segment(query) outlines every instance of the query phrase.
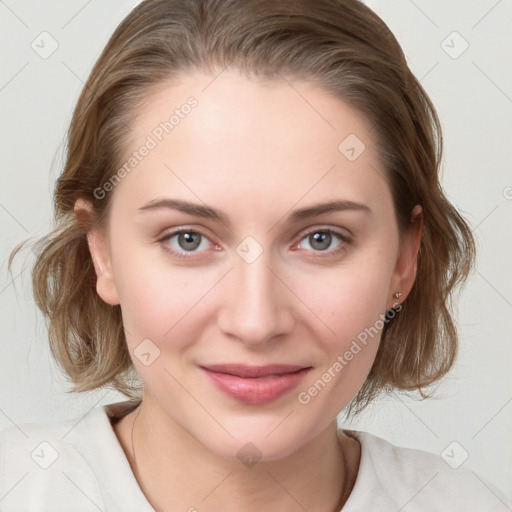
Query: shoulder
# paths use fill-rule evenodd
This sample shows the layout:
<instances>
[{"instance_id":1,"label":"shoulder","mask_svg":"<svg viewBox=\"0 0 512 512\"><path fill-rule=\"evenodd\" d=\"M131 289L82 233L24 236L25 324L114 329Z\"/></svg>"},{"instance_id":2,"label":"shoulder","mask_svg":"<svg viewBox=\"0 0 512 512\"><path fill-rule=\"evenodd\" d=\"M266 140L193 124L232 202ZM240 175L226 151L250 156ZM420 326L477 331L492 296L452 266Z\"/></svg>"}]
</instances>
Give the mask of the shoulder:
<instances>
[{"instance_id":1,"label":"shoulder","mask_svg":"<svg viewBox=\"0 0 512 512\"><path fill-rule=\"evenodd\" d=\"M80 418L53 423L27 423L5 427L0 430L0 481L2 489L2 511L37 510L68 511L72 509L78 511L105 510L99 484L92 470L72 440L70 433L76 428Z\"/></svg>"},{"instance_id":2,"label":"shoulder","mask_svg":"<svg viewBox=\"0 0 512 512\"><path fill-rule=\"evenodd\" d=\"M417 512L439 510L449 510L453 512L504 512L511 510L512 502L499 490L484 478L467 467L450 462L451 453L445 454L446 460L439 455L416 449L400 447L370 433L345 429L346 434L356 438L361 446L361 457L359 471L353 491L347 505L352 503L357 506L354 510L361 507L360 499L371 490L374 496L378 496L387 503L387 508L380 508L381 511L394 510L413 510ZM369 503L367 510L375 510ZM351 506L343 510L351 511Z\"/></svg>"}]
</instances>

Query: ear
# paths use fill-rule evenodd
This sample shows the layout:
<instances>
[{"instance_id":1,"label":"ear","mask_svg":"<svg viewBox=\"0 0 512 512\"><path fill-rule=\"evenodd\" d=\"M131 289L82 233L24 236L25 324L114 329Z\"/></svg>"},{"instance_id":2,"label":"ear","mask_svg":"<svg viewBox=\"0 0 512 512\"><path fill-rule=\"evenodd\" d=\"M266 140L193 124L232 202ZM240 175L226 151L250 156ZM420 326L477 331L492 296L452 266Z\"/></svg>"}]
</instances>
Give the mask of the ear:
<instances>
[{"instance_id":1,"label":"ear","mask_svg":"<svg viewBox=\"0 0 512 512\"><path fill-rule=\"evenodd\" d=\"M97 292L101 299L108 304L112 305L116 305L120 303L118 294L112 270L110 252L106 233L98 227L94 221L95 213L91 203L84 199L80 198L76 200L74 207L74 214L77 221L84 229L87 234L88 245L97 278L96 287Z\"/></svg>"},{"instance_id":2,"label":"ear","mask_svg":"<svg viewBox=\"0 0 512 512\"><path fill-rule=\"evenodd\" d=\"M415 280L417 267L417 259L419 251L423 224L422 206L416 205L411 214L411 224L406 232L403 236L401 248L392 277L390 285L387 308L391 308L399 302L403 302L410 292L413 286ZM402 293L399 299L394 297L395 292Z\"/></svg>"}]
</instances>

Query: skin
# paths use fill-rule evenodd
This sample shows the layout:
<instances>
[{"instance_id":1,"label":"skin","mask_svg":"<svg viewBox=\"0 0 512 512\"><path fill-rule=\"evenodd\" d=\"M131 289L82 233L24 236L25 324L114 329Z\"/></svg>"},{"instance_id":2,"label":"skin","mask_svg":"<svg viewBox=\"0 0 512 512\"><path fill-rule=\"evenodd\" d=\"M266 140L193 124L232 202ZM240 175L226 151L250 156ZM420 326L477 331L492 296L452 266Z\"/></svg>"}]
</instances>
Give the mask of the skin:
<instances>
[{"instance_id":1,"label":"skin","mask_svg":"<svg viewBox=\"0 0 512 512\"><path fill-rule=\"evenodd\" d=\"M142 145L149 134L192 94L199 103L110 193L112 204L107 230L88 228L88 241L97 276L97 294L110 305L120 304L131 358L145 385L143 404L115 425L115 431L145 495L156 510L230 510L339 511L356 479L360 457L360 443L336 428L336 416L360 389L374 361L380 336L375 336L307 405L298 402L298 394L312 386L365 329L374 326L385 310L398 302L392 295L399 290L404 301L413 284L421 230L421 208L415 208L416 221L400 240L391 193L366 119L351 107L309 82L251 81L234 71L225 71L213 81L213 76L197 74L183 76L179 83L163 84L137 112L126 155ZM297 388L269 404L257 405L242 404L216 390L196 365L228 362L252 364L286 363L314 367ZM231 225L169 209L138 210L150 201L165 198L181 199L222 210ZM330 212L290 224L286 217L293 210L337 199L366 204L371 212L353 210ZM349 134L355 134L367 148L352 162L337 147ZM235 251L246 236L252 236L262 249L261 255L249 264ZM170 231L182 226L205 235L193 253ZM145 338L160 350L160 355L146 367L133 352ZM262 457L251 469L243 465L236 454L248 441L256 446ZM348 242L334 235L321 246L307 232L328 228L338 231ZM79 199L74 210L80 223L93 214L89 203ZM134 431L135 465L130 437L137 412ZM186 255L180 258L164 250L164 246Z\"/></svg>"}]
</instances>

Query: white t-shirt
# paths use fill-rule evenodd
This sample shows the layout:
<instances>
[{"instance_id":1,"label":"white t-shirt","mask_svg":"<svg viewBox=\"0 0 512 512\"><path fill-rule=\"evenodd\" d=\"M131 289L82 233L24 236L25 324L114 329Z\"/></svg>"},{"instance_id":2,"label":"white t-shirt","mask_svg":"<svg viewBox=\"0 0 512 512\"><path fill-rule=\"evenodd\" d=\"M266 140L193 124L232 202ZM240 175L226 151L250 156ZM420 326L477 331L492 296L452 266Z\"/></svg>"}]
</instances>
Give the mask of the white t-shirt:
<instances>
[{"instance_id":1,"label":"white t-shirt","mask_svg":"<svg viewBox=\"0 0 512 512\"><path fill-rule=\"evenodd\" d=\"M30 423L5 427L0 431L0 511L5 512L154 512L135 479L128 461L113 429L110 418L128 413L138 404L134 400L94 407L85 417L53 423L38 424ZM351 494L342 512L431 512L438 511L461 512L505 512L512 509L512 501L483 478L463 467L453 469L439 456L418 450L398 447L370 433L349 430L348 433L356 437L361 445L361 460L356 482ZM200 500L195 508L201 512Z\"/></svg>"}]
</instances>

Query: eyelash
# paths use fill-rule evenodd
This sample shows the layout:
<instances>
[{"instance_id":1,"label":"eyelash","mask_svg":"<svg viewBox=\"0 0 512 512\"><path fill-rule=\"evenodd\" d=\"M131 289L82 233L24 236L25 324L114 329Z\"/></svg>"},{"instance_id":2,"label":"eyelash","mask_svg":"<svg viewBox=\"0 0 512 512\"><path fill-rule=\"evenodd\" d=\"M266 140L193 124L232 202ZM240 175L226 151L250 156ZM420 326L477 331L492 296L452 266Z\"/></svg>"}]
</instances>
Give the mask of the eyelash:
<instances>
[{"instance_id":1,"label":"eyelash","mask_svg":"<svg viewBox=\"0 0 512 512\"><path fill-rule=\"evenodd\" d=\"M176 251L175 249L171 249L168 244L163 243L182 233L191 233L207 239L211 242L205 234L197 230L186 228L181 228L167 233L158 240L161 244L163 250L179 258L193 258L194 251ZM314 251L312 252L327 253L329 256L314 256L317 257L333 257L345 250L347 245L351 243L350 237L338 231L331 228L317 228L304 233L300 240L301 241L313 234L318 233L326 233L337 236L341 240L341 244L336 249L329 251Z\"/></svg>"}]
</instances>

